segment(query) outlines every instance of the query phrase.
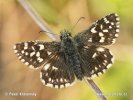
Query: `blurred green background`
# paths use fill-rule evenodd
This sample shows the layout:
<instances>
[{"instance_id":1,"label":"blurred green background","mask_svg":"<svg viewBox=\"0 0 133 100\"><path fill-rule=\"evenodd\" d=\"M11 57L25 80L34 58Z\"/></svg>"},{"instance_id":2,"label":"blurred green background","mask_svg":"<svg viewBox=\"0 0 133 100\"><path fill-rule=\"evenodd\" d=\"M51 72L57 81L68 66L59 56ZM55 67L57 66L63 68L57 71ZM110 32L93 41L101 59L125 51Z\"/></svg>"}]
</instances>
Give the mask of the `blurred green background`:
<instances>
[{"instance_id":1,"label":"blurred green background","mask_svg":"<svg viewBox=\"0 0 133 100\"><path fill-rule=\"evenodd\" d=\"M70 29L76 22L80 17L84 16L86 19L79 22L73 30L73 35L89 27L91 23L98 19L107 15L114 12L118 14L120 18L120 26L121 24L120 30L119 37L114 45L108 46L113 53L115 57L115 62L111 68L103 75L94 79L94 80L99 87L107 97L110 100L133 100L133 0L74 0L28 0L28 1L36 11L47 23L50 28L57 34L64 29ZM0 0L0 39L1 51L0 80L0 100L27 100L31 99L32 100L96 100L98 99L92 90L84 81L82 82L77 81L77 83L71 87L59 90L46 87L41 84L39 77L39 70L32 70L28 68L17 59L13 52L12 47L15 43L23 41L27 41L39 39L39 40L52 41L43 33L39 34L38 32L41 30L23 8L18 1L14 0L5 0L7 1ZM6 95L4 94L10 92L16 93L23 92L35 92L38 96L14 96Z\"/></svg>"}]
</instances>

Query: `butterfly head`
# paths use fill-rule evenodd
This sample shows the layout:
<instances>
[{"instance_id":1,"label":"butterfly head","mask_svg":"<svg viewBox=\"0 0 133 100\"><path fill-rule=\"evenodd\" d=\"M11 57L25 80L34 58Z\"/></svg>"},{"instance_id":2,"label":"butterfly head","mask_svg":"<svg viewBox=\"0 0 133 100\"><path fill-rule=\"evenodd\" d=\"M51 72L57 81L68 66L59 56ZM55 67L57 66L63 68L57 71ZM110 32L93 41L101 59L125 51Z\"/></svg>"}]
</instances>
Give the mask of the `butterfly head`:
<instances>
[{"instance_id":1,"label":"butterfly head","mask_svg":"<svg viewBox=\"0 0 133 100\"><path fill-rule=\"evenodd\" d=\"M62 40L66 39L70 39L72 37L70 32L66 30L60 32L61 34L60 39Z\"/></svg>"}]
</instances>

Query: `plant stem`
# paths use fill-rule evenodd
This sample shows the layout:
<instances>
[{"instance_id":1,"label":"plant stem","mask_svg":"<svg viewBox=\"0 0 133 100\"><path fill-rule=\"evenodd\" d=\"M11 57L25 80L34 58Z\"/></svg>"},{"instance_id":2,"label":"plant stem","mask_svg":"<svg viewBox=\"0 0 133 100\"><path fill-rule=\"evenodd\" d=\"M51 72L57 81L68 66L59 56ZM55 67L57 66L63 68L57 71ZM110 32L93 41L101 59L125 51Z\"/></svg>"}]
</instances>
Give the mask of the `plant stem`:
<instances>
[{"instance_id":1,"label":"plant stem","mask_svg":"<svg viewBox=\"0 0 133 100\"><path fill-rule=\"evenodd\" d=\"M87 83L87 84L91 86L91 87L94 91L97 96L98 96L99 100L107 100L107 99L99 88L95 83L93 80L89 79L85 79L85 80Z\"/></svg>"},{"instance_id":2,"label":"plant stem","mask_svg":"<svg viewBox=\"0 0 133 100\"><path fill-rule=\"evenodd\" d=\"M51 29L50 29L46 23L37 13L32 7L30 4L31 3L29 3L25 0L18 0L21 5L27 12L32 18L35 22L41 29L41 30L46 31L48 31L46 33L53 41L57 40L57 35L53 33ZM52 34L51 35L51 33L52 33Z\"/></svg>"},{"instance_id":3,"label":"plant stem","mask_svg":"<svg viewBox=\"0 0 133 100\"><path fill-rule=\"evenodd\" d=\"M53 33L51 29L47 27L48 25L46 23L36 12L26 0L18 0L19 2L22 6L32 18L36 23L42 30L47 31L46 33L51 39L55 41L56 40L58 39L56 35ZM94 82L93 80L85 79L88 85L89 84L95 92L99 99L100 100L107 100L107 99L99 88Z\"/></svg>"}]
</instances>

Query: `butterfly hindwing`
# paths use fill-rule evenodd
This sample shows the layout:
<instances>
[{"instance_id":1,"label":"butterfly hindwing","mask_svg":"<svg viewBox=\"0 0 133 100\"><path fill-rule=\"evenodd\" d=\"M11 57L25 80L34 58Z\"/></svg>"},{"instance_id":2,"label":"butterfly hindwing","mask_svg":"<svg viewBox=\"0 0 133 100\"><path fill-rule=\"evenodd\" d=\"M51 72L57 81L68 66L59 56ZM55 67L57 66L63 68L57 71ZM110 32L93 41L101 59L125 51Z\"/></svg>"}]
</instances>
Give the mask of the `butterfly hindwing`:
<instances>
[{"instance_id":1,"label":"butterfly hindwing","mask_svg":"<svg viewBox=\"0 0 133 100\"><path fill-rule=\"evenodd\" d=\"M82 44L89 45L87 44L92 45L107 45L115 43L116 38L118 37L119 27L119 18L117 14L115 13L113 13L104 17L99 20L98 20L92 24L90 28L80 33L76 36L73 38L75 39L77 43Z\"/></svg>"},{"instance_id":2,"label":"butterfly hindwing","mask_svg":"<svg viewBox=\"0 0 133 100\"><path fill-rule=\"evenodd\" d=\"M85 76L89 77L90 78L91 78L97 75L98 76L99 74L103 74L106 70L106 69L110 68L113 63L113 57L110 51L109 50L109 49L103 47L95 46L85 46L79 49L79 50L81 58L82 63L82 67L84 71Z\"/></svg>"},{"instance_id":3,"label":"butterfly hindwing","mask_svg":"<svg viewBox=\"0 0 133 100\"><path fill-rule=\"evenodd\" d=\"M60 53L62 52L51 55L49 61L47 61L45 65L43 67L40 73L40 77L43 84L50 87L61 88L67 87L72 85L75 79L73 71L70 69L69 65L67 65L64 57L64 53Z\"/></svg>"},{"instance_id":4,"label":"butterfly hindwing","mask_svg":"<svg viewBox=\"0 0 133 100\"><path fill-rule=\"evenodd\" d=\"M49 59L49 56L53 53L58 52L60 48L60 43L56 42L50 42L34 41L30 41L28 42L24 42L15 44L14 47L14 51L18 58L19 59L26 65L30 67L30 68L37 69L48 59Z\"/></svg>"}]
</instances>

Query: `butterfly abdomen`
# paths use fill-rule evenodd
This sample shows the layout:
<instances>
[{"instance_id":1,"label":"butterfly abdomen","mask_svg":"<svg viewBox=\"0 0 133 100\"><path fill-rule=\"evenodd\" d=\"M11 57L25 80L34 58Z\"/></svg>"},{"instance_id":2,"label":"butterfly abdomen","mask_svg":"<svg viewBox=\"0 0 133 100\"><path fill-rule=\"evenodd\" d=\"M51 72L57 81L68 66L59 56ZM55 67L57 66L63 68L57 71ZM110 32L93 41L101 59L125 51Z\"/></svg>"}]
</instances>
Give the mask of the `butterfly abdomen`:
<instances>
[{"instance_id":1,"label":"butterfly abdomen","mask_svg":"<svg viewBox=\"0 0 133 100\"><path fill-rule=\"evenodd\" d=\"M65 52L66 62L67 62L69 66L67 67L71 67L71 68L73 71L76 77L80 80L82 80L83 76L83 75L80 64L80 59L77 48L75 44L72 39L68 39L64 40L62 44L64 44L62 46L64 54Z\"/></svg>"}]
</instances>

